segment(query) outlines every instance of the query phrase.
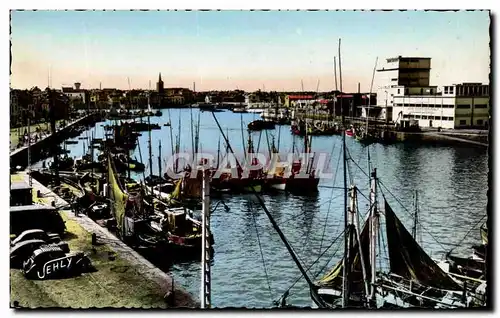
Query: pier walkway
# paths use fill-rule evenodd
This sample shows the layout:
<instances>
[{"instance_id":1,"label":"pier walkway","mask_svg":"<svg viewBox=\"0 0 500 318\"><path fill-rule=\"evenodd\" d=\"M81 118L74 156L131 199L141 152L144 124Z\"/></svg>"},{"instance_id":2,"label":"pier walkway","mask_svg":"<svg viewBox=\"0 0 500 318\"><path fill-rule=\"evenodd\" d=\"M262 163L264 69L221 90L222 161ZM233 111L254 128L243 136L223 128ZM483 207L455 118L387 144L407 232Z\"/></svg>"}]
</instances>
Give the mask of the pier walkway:
<instances>
[{"instance_id":1,"label":"pier walkway","mask_svg":"<svg viewBox=\"0 0 500 318\"><path fill-rule=\"evenodd\" d=\"M62 128L56 129L56 133L59 133L73 126L78 124L83 121L88 119L93 114L90 114L75 120L64 127ZM10 157L15 156L20 153L26 150L27 150L28 146L24 146L19 148L18 148L10 152ZM46 139L50 139L52 137L52 133L49 133L41 138L36 142L35 143L31 143L30 147L34 147L36 144L44 142Z\"/></svg>"},{"instance_id":2,"label":"pier walkway","mask_svg":"<svg viewBox=\"0 0 500 318\"><path fill-rule=\"evenodd\" d=\"M488 147L488 143L473 140L469 139L462 138L455 136L451 136L450 134L433 132L426 132L425 134L432 136L438 139L448 140L457 142L466 143L479 146Z\"/></svg>"},{"instance_id":3,"label":"pier walkway","mask_svg":"<svg viewBox=\"0 0 500 318\"><path fill-rule=\"evenodd\" d=\"M60 213L65 221L67 229L67 235L63 238L70 246L71 251L83 251L88 255L97 271L90 273L85 273L78 277L55 280L27 280L20 270L10 269L11 301L11 306L28 308L51 307L76 308L139 308L198 307L198 305L191 295L181 288L175 286L172 277L160 270L112 234L105 228L101 227L85 215L76 216L72 211L63 209L69 204L36 180L32 179L34 201L43 204L51 204L54 200L56 206L61 207ZM24 172L11 176L12 182L21 181L29 182L29 176ZM91 239L92 232L96 234L98 244L92 246ZM36 197L39 189L42 198ZM170 305L167 298L171 298Z\"/></svg>"}]
</instances>

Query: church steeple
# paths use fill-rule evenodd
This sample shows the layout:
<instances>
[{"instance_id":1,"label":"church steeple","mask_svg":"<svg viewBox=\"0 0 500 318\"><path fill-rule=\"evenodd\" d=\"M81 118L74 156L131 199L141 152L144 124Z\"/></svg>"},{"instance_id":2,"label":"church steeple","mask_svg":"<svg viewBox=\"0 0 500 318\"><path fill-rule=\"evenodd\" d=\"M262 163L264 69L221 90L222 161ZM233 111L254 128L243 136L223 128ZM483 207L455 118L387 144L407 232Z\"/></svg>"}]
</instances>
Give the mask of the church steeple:
<instances>
[{"instance_id":1,"label":"church steeple","mask_svg":"<svg viewBox=\"0 0 500 318\"><path fill-rule=\"evenodd\" d=\"M159 74L159 78L157 84L157 92L161 95L163 95L164 89L164 84L161 77L161 71Z\"/></svg>"}]
</instances>

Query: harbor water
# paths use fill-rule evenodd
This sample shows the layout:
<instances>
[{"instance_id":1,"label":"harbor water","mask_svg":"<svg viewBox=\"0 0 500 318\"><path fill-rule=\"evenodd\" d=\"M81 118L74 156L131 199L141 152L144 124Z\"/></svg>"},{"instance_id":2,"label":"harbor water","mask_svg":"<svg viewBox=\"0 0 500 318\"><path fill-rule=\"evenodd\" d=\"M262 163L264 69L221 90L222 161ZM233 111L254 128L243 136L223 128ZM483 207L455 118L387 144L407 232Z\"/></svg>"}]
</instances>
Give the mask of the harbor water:
<instances>
[{"instance_id":1,"label":"harbor water","mask_svg":"<svg viewBox=\"0 0 500 318\"><path fill-rule=\"evenodd\" d=\"M440 259L451 249L458 255L466 257L470 254L470 246L480 242L479 227L467 232L486 215L488 160L487 149L404 144L363 146L351 138L347 138L348 158L348 183L359 187L358 204L359 213L364 216L368 212L369 174L369 157L371 167L376 169L381 185L379 189L379 206L383 214L383 198L385 197L410 233L413 226L414 196L418 191L418 241L431 258ZM237 307L256 308L271 307L276 300L298 280L287 299L288 303L298 306L311 306L307 285L278 235L254 197L250 195L229 195L221 197L231 210L227 211L221 205L211 214L211 228L215 240L212 270L212 303L214 307ZM344 227L344 206L343 187L342 136L313 137L312 152L328 154L327 166L334 177L321 180L319 194L310 196L277 194L263 196L266 205L294 249L305 268L309 268L310 277L319 279L341 258L343 250L342 237L338 238ZM171 141L180 135L180 152L192 153L191 127L200 115L200 151L217 154L219 138L221 150L225 153L224 143L212 113L188 109L163 109L161 117L151 117L150 122L160 124L161 130L151 130L153 173L158 174L158 146L161 141L163 167L172 153ZM281 154L290 153L293 143L299 151L303 151L303 137L292 137L289 126L277 126L272 130L252 133L255 150L268 155L268 141L274 136ZM244 126L244 139L246 144L248 123L259 118L257 114L238 114L227 111L215 113L234 150L239 154L243 153L241 118ZM176 281L197 297L200 289L200 265L197 261L172 265L170 270ZM142 158L149 175L148 132L143 132L139 139ZM74 138L79 143L66 145L72 157L83 155L85 139ZM91 129L97 139L104 136L103 126L113 123L109 121L99 123ZM379 252L382 268L386 263L387 251L381 248ZM143 179L143 173L132 173L132 178ZM133 156L140 158L139 148L135 148ZM221 199L213 198L212 207ZM43 163L37 162L34 167L41 167ZM171 122L171 128L163 125ZM80 136L89 136L88 131Z\"/></svg>"}]
</instances>

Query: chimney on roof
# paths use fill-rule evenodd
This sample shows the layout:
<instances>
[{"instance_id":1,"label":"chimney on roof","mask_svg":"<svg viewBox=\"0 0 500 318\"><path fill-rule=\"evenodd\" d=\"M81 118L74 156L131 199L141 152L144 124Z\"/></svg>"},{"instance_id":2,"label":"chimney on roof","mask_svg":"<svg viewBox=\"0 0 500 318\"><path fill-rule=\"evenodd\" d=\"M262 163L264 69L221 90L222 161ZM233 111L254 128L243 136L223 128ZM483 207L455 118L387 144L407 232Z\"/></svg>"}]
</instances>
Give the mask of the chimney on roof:
<instances>
[{"instance_id":1,"label":"chimney on roof","mask_svg":"<svg viewBox=\"0 0 500 318\"><path fill-rule=\"evenodd\" d=\"M77 82L78 83L74 83L75 89L76 90L80 90L81 83Z\"/></svg>"},{"instance_id":2,"label":"chimney on roof","mask_svg":"<svg viewBox=\"0 0 500 318\"><path fill-rule=\"evenodd\" d=\"M358 95L360 92L360 84L358 81Z\"/></svg>"}]
</instances>

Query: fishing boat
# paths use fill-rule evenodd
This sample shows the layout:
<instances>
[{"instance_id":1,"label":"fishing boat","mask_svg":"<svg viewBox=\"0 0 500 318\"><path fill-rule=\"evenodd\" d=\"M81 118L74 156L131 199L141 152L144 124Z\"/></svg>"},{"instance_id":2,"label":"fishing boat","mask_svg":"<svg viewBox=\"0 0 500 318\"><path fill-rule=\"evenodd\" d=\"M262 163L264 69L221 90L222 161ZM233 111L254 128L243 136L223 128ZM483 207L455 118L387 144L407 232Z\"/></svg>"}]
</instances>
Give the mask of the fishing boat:
<instances>
[{"instance_id":1,"label":"fishing boat","mask_svg":"<svg viewBox=\"0 0 500 318\"><path fill-rule=\"evenodd\" d=\"M307 125L305 121L300 120L291 124L291 130L292 134L300 136L310 135L313 136L329 136L336 135L340 134L340 131L336 124L326 124L323 122L317 122L311 125ZM307 131L306 129L307 126Z\"/></svg>"},{"instance_id":2,"label":"fishing boat","mask_svg":"<svg viewBox=\"0 0 500 318\"><path fill-rule=\"evenodd\" d=\"M351 127L345 130L345 135L349 137L354 137L356 134L355 129L351 124Z\"/></svg>"},{"instance_id":3,"label":"fishing boat","mask_svg":"<svg viewBox=\"0 0 500 318\"><path fill-rule=\"evenodd\" d=\"M237 113L247 113L249 112L245 109L247 108L242 107L240 108L234 108L233 107L232 112Z\"/></svg>"},{"instance_id":4,"label":"fishing boat","mask_svg":"<svg viewBox=\"0 0 500 318\"><path fill-rule=\"evenodd\" d=\"M275 129L275 123L272 121L257 120L250 122L248 125L248 129L253 131L257 131L267 129Z\"/></svg>"},{"instance_id":5,"label":"fishing boat","mask_svg":"<svg viewBox=\"0 0 500 318\"><path fill-rule=\"evenodd\" d=\"M360 307L383 308L388 306L403 307L428 307L461 308L466 306L463 300L464 293L463 287L436 264L417 243L398 218L386 200L384 200L385 208L384 210L390 269L390 273L376 273L376 257L373 252L375 245L380 243L374 235L369 234L378 228L379 214L376 210L376 200L374 206L361 230L359 230L359 216L354 212L350 212L348 230L350 239L349 248L349 262L345 261L345 255L333 269L317 282L318 294L326 304L328 308L353 307ZM350 196L351 200L350 211L356 211L356 188L352 186ZM346 288L344 284L344 265L348 263L348 292L346 297ZM376 182L372 181L372 192ZM376 178L375 170L371 176ZM348 297L343 305L341 301ZM372 195L374 201L376 197Z\"/></svg>"},{"instance_id":6,"label":"fishing boat","mask_svg":"<svg viewBox=\"0 0 500 318\"><path fill-rule=\"evenodd\" d=\"M174 260L195 259L200 257L201 244L202 240L201 222L194 217L194 212L184 207L175 208L171 208L159 201L155 201L155 213L149 224L152 230L156 231L160 236L164 236L168 243L168 250L169 254ZM214 244L213 235L210 233L211 246Z\"/></svg>"},{"instance_id":7,"label":"fishing boat","mask_svg":"<svg viewBox=\"0 0 500 318\"><path fill-rule=\"evenodd\" d=\"M274 140L272 146L273 150L273 154L271 158L271 163L268 170L266 172L267 177L265 183L266 190L271 190L286 191L286 176L285 174L288 168L288 163L278 163L279 159L279 154L274 146Z\"/></svg>"}]
</instances>

